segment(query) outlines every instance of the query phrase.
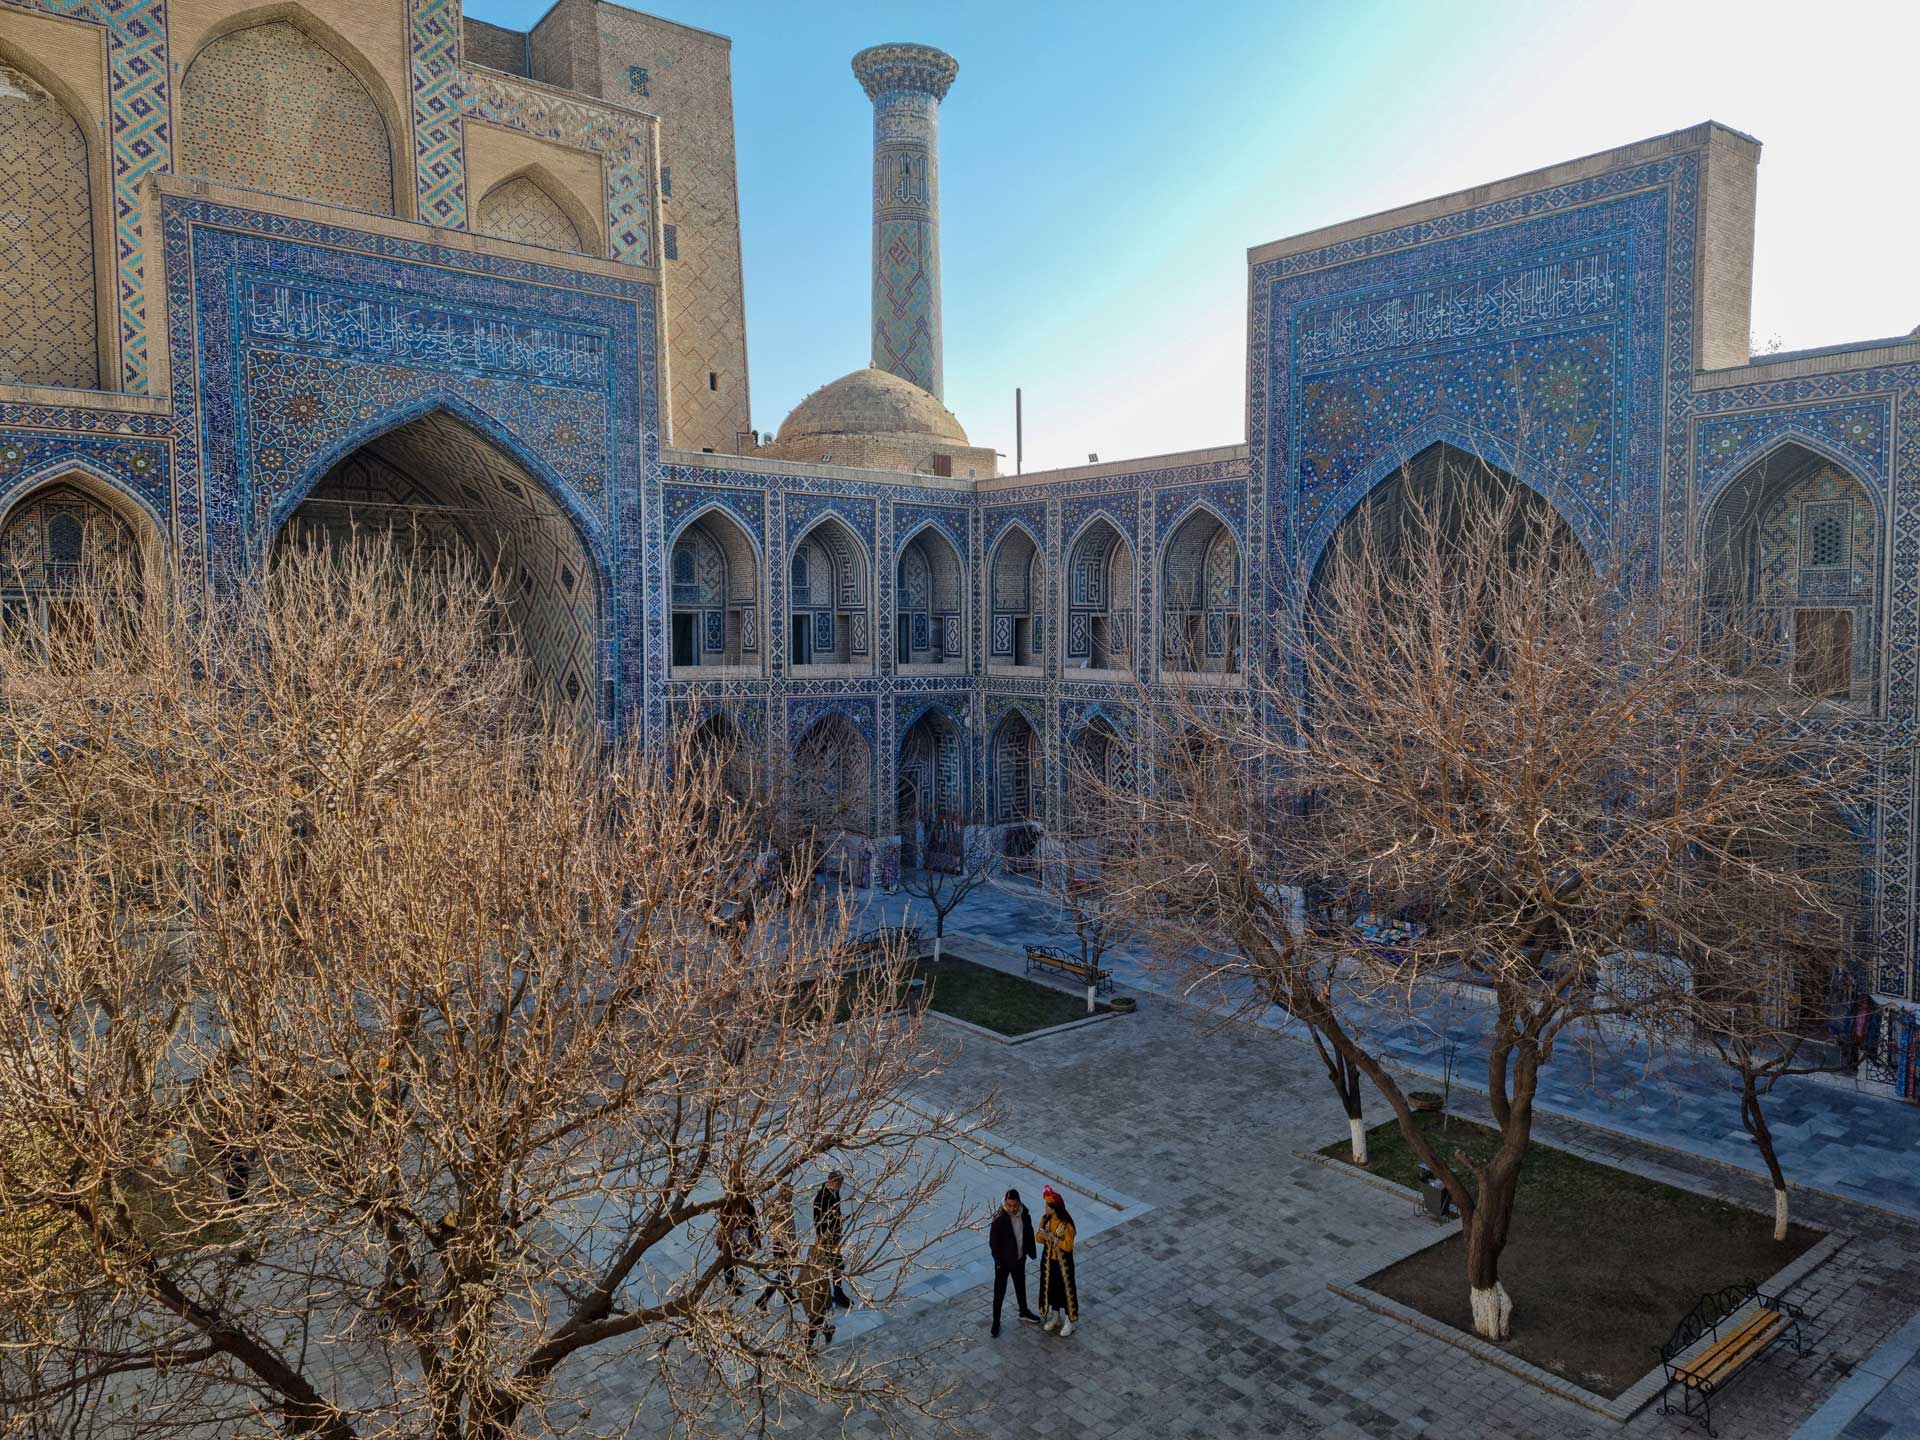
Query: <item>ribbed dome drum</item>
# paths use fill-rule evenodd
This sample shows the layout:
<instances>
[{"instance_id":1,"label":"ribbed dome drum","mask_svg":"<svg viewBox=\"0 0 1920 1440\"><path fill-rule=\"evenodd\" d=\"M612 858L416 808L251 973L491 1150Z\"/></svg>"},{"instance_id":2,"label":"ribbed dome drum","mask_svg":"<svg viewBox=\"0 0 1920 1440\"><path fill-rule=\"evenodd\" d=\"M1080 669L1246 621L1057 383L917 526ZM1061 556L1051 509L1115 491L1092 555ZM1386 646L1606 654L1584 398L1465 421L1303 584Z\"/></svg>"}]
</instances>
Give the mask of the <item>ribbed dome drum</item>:
<instances>
[{"instance_id":1,"label":"ribbed dome drum","mask_svg":"<svg viewBox=\"0 0 1920 1440\"><path fill-rule=\"evenodd\" d=\"M890 372L870 366L841 377L811 393L790 413L777 432L776 443L784 444L810 437L883 434L928 436L967 446L967 434L952 413L930 393Z\"/></svg>"}]
</instances>

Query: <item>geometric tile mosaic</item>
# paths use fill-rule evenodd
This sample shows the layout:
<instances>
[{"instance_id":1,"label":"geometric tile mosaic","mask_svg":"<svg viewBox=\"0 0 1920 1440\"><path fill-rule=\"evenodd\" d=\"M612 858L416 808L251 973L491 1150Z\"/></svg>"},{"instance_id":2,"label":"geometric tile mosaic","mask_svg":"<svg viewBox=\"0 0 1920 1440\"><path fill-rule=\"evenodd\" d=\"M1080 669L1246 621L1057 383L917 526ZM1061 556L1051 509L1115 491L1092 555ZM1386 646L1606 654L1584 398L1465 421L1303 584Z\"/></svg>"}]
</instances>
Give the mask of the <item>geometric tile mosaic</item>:
<instances>
[{"instance_id":1,"label":"geometric tile mosaic","mask_svg":"<svg viewBox=\"0 0 1920 1440\"><path fill-rule=\"evenodd\" d=\"M8 220L4 278L0 280L0 382L96 388L99 372L94 276L94 243L87 146L79 124L52 95L20 71L0 66L0 212Z\"/></svg>"},{"instance_id":2,"label":"geometric tile mosaic","mask_svg":"<svg viewBox=\"0 0 1920 1440\"><path fill-rule=\"evenodd\" d=\"M348 65L290 22L275 21L230 32L211 42L195 57L179 88L176 151L184 174L385 216L395 213L391 144L379 107Z\"/></svg>"}]
</instances>

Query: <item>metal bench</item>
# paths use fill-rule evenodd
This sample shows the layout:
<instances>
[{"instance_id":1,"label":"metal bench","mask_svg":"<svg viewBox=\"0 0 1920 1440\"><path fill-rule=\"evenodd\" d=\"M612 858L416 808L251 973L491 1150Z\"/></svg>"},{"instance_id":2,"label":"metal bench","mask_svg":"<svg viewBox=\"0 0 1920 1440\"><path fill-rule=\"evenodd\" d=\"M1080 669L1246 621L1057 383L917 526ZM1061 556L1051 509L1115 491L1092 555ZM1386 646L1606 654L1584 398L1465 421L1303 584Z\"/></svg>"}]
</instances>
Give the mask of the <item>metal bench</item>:
<instances>
[{"instance_id":1,"label":"metal bench","mask_svg":"<svg viewBox=\"0 0 1920 1440\"><path fill-rule=\"evenodd\" d=\"M1806 1351L1802 1327L1806 1313L1782 1299L1761 1294L1750 1282L1705 1295L1660 1349L1665 1378L1660 1414L1701 1415L1709 1438L1717 1435L1711 1420L1711 1402L1756 1361L1778 1344L1791 1343L1797 1355ZM1683 1403L1677 1410L1670 1401L1675 1386L1680 1388ZM1711 1341L1703 1351L1682 1360L1701 1341ZM1756 1306L1749 1313L1739 1314L1750 1301Z\"/></svg>"},{"instance_id":2,"label":"metal bench","mask_svg":"<svg viewBox=\"0 0 1920 1440\"><path fill-rule=\"evenodd\" d=\"M1025 949L1027 973L1037 970L1061 974L1084 986L1089 983L1089 968L1078 958L1056 947L1043 945L1027 945ZM1104 969L1094 969L1091 980L1097 993L1111 992L1113 983L1112 971Z\"/></svg>"},{"instance_id":3,"label":"metal bench","mask_svg":"<svg viewBox=\"0 0 1920 1440\"><path fill-rule=\"evenodd\" d=\"M879 926L862 932L854 937L848 946L847 963L850 967L878 962L883 959L890 944L897 943L904 945L906 956L910 959L918 958L922 940L920 927Z\"/></svg>"}]
</instances>

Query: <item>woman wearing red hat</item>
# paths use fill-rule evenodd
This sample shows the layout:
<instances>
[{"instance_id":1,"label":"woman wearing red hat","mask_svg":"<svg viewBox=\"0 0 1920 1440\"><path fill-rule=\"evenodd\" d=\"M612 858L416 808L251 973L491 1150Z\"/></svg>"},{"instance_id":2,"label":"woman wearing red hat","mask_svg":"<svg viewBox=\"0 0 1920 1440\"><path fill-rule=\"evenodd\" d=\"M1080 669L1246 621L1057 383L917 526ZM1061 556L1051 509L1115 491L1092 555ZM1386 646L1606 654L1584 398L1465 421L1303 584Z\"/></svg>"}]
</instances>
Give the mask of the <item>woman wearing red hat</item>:
<instances>
[{"instance_id":1,"label":"woman wearing red hat","mask_svg":"<svg viewBox=\"0 0 1920 1440\"><path fill-rule=\"evenodd\" d=\"M1039 1291L1039 1309L1048 1316L1042 1328L1067 1336L1071 1334L1078 1315L1074 1257L1075 1226L1062 1196L1050 1186L1043 1190L1044 1213L1038 1229L1043 1251Z\"/></svg>"}]
</instances>

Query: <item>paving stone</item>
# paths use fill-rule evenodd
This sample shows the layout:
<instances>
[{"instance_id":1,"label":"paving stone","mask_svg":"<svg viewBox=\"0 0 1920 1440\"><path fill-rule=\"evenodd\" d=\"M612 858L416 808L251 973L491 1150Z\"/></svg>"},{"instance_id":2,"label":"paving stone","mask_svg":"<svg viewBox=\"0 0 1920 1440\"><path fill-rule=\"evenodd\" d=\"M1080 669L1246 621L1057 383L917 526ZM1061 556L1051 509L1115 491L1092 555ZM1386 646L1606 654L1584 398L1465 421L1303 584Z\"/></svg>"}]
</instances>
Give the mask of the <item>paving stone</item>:
<instances>
[{"instance_id":1,"label":"paving stone","mask_svg":"<svg viewBox=\"0 0 1920 1440\"><path fill-rule=\"evenodd\" d=\"M1090 1237L1079 1257L1084 1319L1067 1340L1015 1325L991 1341L983 1323L990 1281L886 1319L852 1344L871 1359L905 1356L957 1339L935 1362L947 1380L967 1379L955 1401L974 1410L962 1432L986 1440L1177 1440L1181 1437L1543 1437L1584 1440L1640 1435L1688 1440L1690 1434L1649 1406L1625 1426L1533 1387L1449 1344L1331 1294L1325 1286L1432 1228L1402 1199L1296 1156L1345 1134L1345 1119L1305 1041L1247 1025L1225 1028L1196 1008L1151 997L1134 1016L1010 1047L968 1037L925 1095L933 1103L964 1102L992 1088L1007 1096L1046 1096L1056 1118L1012 1105L994 1128L1011 1145L1152 1208ZM1850 1232L1849 1243L1793 1297L1819 1312L1821 1336L1809 1357L1772 1359L1714 1406L1723 1440L1783 1440L1920 1305L1920 1225L1884 1211L1810 1194L1797 1207L1807 1224ZM1761 1200L1750 1177L1708 1160L1596 1130L1551 1113L1539 1120L1538 1137L1637 1172L1750 1202ZM825 1420L789 1433L819 1438L844 1433ZM937 1426L913 1421L906 1434L933 1436Z\"/></svg>"}]
</instances>

